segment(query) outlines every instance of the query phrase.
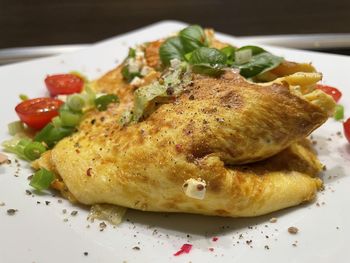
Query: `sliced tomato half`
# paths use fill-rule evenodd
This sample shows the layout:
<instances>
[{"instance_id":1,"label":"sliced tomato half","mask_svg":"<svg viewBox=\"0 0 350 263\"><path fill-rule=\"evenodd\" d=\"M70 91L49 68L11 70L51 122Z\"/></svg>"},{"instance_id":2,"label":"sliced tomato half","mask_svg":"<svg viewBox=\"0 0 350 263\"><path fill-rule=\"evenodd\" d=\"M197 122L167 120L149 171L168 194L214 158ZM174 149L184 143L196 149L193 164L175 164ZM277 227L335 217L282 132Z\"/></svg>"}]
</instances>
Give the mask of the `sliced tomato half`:
<instances>
[{"instance_id":1,"label":"sliced tomato half","mask_svg":"<svg viewBox=\"0 0 350 263\"><path fill-rule=\"evenodd\" d=\"M76 93L80 93L82 91L84 84L84 80L77 76L73 74L59 74L55 75L46 76L45 81L46 86L52 97L59 95L64 95Z\"/></svg>"},{"instance_id":2,"label":"sliced tomato half","mask_svg":"<svg viewBox=\"0 0 350 263\"><path fill-rule=\"evenodd\" d=\"M52 120L51 119L59 114L58 110L63 103L63 101L57 99L44 97L45 98L38 98L26 100L22 102L15 107L15 110L21 121L28 125L30 127L36 129L41 129Z\"/></svg>"},{"instance_id":3,"label":"sliced tomato half","mask_svg":"<svg viewBox=\"0 0 350 263\"><path fill-rule=\"evenodd\" d=\"M348 118L347 121L344 122L343 125L345 137L346 137L349 143L350 143L350 118Z\"/></svg>"}]
</instances>

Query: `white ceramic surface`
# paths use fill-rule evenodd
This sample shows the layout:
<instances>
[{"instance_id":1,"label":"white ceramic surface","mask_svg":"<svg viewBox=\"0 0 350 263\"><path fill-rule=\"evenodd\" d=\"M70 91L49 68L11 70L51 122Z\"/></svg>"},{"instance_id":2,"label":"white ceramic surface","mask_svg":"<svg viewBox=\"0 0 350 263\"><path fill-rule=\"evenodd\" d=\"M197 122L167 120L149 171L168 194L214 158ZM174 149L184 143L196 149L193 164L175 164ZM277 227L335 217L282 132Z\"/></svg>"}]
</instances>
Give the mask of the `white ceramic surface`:
<instances>
[{"instance_id":1,"label":"white ceramic surface","mask_svg":"<svg viewBox=\"0 0 350 263\"><path fill-rule=\"evenodd\" d=\"M210 262L326 262L349 262L350 223L350 144L335 134L343 128L340 122L330 120L314 133L320 158L327 167L327 171L322 174L325 182L325 190L318 194L318 199L314 202L261 217L235 219L183 214L150 213L128 210L125 221L115 229L109 225L103 232L99 231L99 222L89 223L86 219L89 209L71 205L68 201L58 202L59 197L48 195L27 196L25 189L30 189L27 178L32 172L25 162L20 161L20 170L16 178L17 163L0 166L0 202L5 202L6 206L0 206L0 262L60 262ZM90 78L95 78L117 65L126 55L129 46L165 36L183 27L183 23L172 21L166 21L101 42L78 52L6 66L0 67L0 79L2 95L0 95L0 141L9 138L7 131L7 123L17 119L14 109L19 100L18 95L23 93L32 97L45 95L45 89L43 79L48 74L77 70L82 72ZM293 61L305 62L311 61L324 75L324 82L340 88L344 94L340 103L346 106L346 115L350 118L350 84L349 80L350 58L345 56L332 55L278 48L265 47L270 51ZM172 256L185 242L194 245L190 253L176 257ZM237 45L244 44L227 35L219 34L220 39ZM299 230L298 234L290 235L287 230L289 226L296 226ZM6 210L13 208L19 211L13 216L7 215ZM275 224L268 221L271 217L279 218ZM75 216L69 216L74 209L80 212ZM62 213L62 209L67 209L67 214ZM213 241L212 237L218 237L218 241ZM141 250L132 249L137 245ZM68 222L64 222L64 218L68 218ZM51 202L46 206L45 201Z\"/></svg>"}]
</instances>

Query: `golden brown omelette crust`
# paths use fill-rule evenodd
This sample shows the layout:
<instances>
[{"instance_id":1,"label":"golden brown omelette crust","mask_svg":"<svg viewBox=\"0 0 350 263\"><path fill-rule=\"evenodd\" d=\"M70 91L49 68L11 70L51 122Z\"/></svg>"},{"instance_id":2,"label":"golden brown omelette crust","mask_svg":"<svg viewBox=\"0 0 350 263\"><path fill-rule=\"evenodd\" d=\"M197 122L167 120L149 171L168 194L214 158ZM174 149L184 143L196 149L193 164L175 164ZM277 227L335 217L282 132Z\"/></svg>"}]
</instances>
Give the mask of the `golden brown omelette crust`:
<instances>
[{"instance_id":1,"label":"golden brown omelette crust","mask_svg":"<svg viewBox=\"0 0 350 263\"><path fill-rule=\"evenodd\" d=\"M120 114L131 104L128 95L121 97L121 104L112 106L106 112L92 112L86 116L77 133L59 142L57 146L36 164L40 166L49 163L60 176L71 193L78 201L85 204L106 203L115 204L137 209L152 211L186 212L226 216L255 216L298 204L312 199L321 184L321 180L309 177L320 172L321 166L314 155L309 149L296 142L321 124L327 117L316 107L290 93L288 87L276 84L264 87L248 83L235 72L228 72L219 79L196 75L184 94L172 103L161 105L147 120L121 128L118 122ZM207 192L204 200L193 199L185 195L182 189L183 183L190 178L200 178L207 183ZM227 165L265 158L277 152L281 153L263 161L248 165L232 166Z\"/></svg>"}]
</instances>

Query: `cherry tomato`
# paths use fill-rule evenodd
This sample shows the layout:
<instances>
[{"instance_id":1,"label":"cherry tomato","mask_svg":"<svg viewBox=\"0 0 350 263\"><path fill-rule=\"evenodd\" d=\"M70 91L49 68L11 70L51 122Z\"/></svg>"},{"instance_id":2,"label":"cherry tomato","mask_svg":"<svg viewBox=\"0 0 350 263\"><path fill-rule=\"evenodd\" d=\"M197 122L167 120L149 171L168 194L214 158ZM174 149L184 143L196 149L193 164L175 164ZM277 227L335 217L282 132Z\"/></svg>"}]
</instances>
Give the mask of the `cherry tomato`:
<instances>
[{"instance_id":1,"label":"cherry tomato","mask_svg":"<svg viewBox=\"0 0 350 263\"><path fill-rule=\"evenodd\" d=\"M350 118L348 118L346 122L343 123L344 132L345 136L350 144Z\"/></svg>"},{"instance_id":2,"label":"cherry tomato","mask_svg":"<svg viewBox=\"0 0 350 263\"><path fill-rule=\"evenodd\" d=\"M46 86L49 91L51 96L62 95L77 93L81 92L83 88L84 82L82 79L75 75L71 74L56 74L58 75L53 75L45 77L45 82Z\"/></svg>"},{"instance_id":3,"label":"cherry tomato","mask_svg":"<svg viewBox=\"0 0 350 263\"><path fill-rule=\"evenodd\" d=\"M336 103L337 102L341 99L342 94L337 88L325 85L318 84L316 87L316 88L321 90L327 94L331 96L332 96Z\"/></svg>"},{"instance_id":4,"label":"cherry tomato","mask_svg":"<svg viewBox=\"0 0 350 263\"><path fill-rule=\"evenodd\" d=\"M41 129L47 124L51 121L51 119L59 114L58 111L60 107L63 103L63 101L57 99L51 98L36 98L34 99L26 100L22 102L15 107L15 110L21 121L28 125L30 127L36 129Z\"/></svg>"}]
</instances>

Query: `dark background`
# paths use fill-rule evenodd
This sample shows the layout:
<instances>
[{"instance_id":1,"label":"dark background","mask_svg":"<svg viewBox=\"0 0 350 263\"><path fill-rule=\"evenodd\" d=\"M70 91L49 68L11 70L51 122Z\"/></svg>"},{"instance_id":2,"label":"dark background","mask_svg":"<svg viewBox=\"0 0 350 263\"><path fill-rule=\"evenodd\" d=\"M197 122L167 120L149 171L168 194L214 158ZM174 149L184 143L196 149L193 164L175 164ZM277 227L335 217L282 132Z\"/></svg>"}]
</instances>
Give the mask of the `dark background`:
<instances>
[{"instance_id":1,"label":"dark background","mask_svg":"<svg viewBox=\"0 0 350 263\"><path fill-rule=\"evenodd\" d=\"M224 0L174 0L170 1L154 0L145 1L125 0L118 1L114 0L64 0L60 1L40 0L0 0L0 48L43 45L83 43L91 43L106 38L162 20L171 19L194 23L212 27L219 31L235 35L291 34L300 33L350 33L350 0L291 0L287 1L277 0L242 1L234 0L230 1Z\"/></svg>"}]
</instances>

